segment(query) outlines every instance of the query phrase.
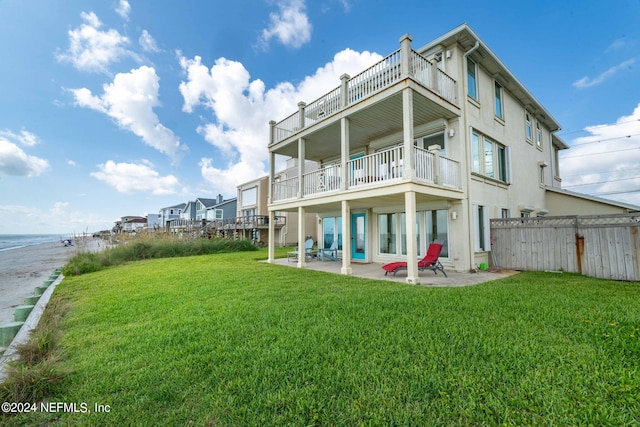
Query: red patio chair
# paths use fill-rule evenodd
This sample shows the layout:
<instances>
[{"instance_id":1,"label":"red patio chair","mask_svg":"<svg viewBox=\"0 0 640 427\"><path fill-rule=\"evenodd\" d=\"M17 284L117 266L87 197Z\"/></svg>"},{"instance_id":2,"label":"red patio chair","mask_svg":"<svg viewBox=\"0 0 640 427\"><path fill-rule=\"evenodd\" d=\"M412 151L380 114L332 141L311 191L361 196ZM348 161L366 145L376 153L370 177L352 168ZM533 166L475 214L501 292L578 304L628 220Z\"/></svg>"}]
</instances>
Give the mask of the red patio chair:
<instances>
[{"instance_id":1,"label":"red patio chair","mask_svg":"<svg viewBox=\"0 0 640 427\"><path fill-rule=\"evenodd\" d=\"M431 243L424 258L418 261L418 268L421 272L426 269L434 271L437 275L437 271L441 271L444 276L447 277L443 267L439 260L439 258L443 245L440 243ZM385 276L391 273L395 276L398 271L407 269L407 262L393 262L383 265L382 267L385 271Z\"/></svg>"}]
</instances>

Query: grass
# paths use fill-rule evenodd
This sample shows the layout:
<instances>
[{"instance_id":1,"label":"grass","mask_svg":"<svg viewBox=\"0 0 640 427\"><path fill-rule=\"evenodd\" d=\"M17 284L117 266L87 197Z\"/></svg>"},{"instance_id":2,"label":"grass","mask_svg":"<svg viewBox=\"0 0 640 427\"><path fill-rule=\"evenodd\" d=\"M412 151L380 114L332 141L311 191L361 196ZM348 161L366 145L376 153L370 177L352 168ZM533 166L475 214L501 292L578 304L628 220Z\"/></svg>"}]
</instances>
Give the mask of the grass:
<instances>
[{"instance_id":1,"label":"grass","mask_svg":"<svg viewBox=\"0 0 640 427\"><path fill-rule=\"evenodd\" d=\"M249 240L234 240L222 238L206 239L201 238L186 240L164 235L159 236L149 235L141 235L121 241L117 246L97 252L92 252L81 250L67 263L62 272L66 276L72 276L99 271L110 266L117 266L129 262L147 259L169 258L219 253L224 253L246 251L254 251L258 248Z\"/></svg>"},{"instance_id":2,"label":"grass","mask_svg":"<svg viewBox=\"0 0 640 427\"><path fill-rule=\"evenodd\" d=\"M59 423L66 425L583 425L640 425L640 342L640 286L567 274L524 273L502 280L466 288L432 288L356 278L255 262L265 251L249 253L221 254L166 260L150 260L63 280L52 297L69 305L69 313L62 318L59 369L71 371L51 401L109 405L110 413L24 414L6 419L8 425Z\"/></svg>"},{"instance_id":3,"label":"grass","mask_svg":"<svg viewBox=\"0 0 640 427\"><path fill-rule=\"evenodd\" d=\"M66 313L66 305L60 300L56 300L49 303L47 310L43 314L37 326L31 334L27 342L17 347L19 357L18 361L12 363L9 367L5 381L0 386L0 402L33 402L40 401L56 393L66 374L65 370L61 368L58 362L59 354L58 342L60 335L59 327L61 318Z\"/></svg>"}]
</instances>

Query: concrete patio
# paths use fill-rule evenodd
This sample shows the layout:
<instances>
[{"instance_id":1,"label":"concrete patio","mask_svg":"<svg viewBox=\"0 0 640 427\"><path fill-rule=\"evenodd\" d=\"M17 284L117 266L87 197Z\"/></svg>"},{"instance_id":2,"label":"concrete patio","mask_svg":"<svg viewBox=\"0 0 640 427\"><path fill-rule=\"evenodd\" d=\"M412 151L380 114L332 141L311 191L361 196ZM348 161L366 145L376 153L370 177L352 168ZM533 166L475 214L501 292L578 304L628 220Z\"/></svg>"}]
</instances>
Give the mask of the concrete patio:
<instances>
[{"instance_id":1,"label":"concrete patio","mask_svg":"<svg viewBox=\"0 0 640 427\"><path fill-rule=\"evenodd\" d=\"M432 270L419 271L420 285L437 286L467 286L495 280L507 277L517 273L517 271L507 270L492 272L488 271L470 272L457 272L445 269L448 277L444 277L441 273L435 274ZM352 275L356 277L405 283L407 271L399 271L396 276L390 275L385 276L385 271L381 268L383 263L352 263ZM325 262L315 259L307 261L304 268L312 270L328 272L341 275L341 262L325 260ZM297 261L285 258L280 258L275 260L275 264L295 268L297 267Z\"/></svg>"}]
</instances>

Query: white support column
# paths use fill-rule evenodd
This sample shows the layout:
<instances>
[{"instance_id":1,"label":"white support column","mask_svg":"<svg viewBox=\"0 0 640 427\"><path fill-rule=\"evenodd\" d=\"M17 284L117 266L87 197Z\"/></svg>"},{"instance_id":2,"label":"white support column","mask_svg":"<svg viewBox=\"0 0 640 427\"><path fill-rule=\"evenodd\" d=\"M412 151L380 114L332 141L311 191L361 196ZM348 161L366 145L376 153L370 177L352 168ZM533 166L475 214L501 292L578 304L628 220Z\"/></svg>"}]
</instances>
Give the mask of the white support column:
<instances>
[{"instance_id":1,"label":"white support column","mask_svg":"<svg viewBox=\"0 0 640 427\"><path fill-rule=\"evenodd\" d=\"M305 140L302 138L298 138L298 192L297 197L302 198L304 193L303 192L303 176L305 172Z\"/></svg>"},{"instance_id":2,"label":"white support column","mask_svg":"<svg viewBox=\"0 0 640 427\"><path fill-rule=\"evenodd\" d=\"M297 267L302 269L305 265L305 243L306 239L305 220L305 216L306 212L304 207L300 206L298 209L298 258Z\"/></svg>"},{"instance_id":3,"label":"white support column","mask_svg":"<svg viewBox=\"0 0 640 427\"><path fill-rule=\"evenodd\" d=\"M268 218L269 222L268 227L268 263L275 263L275 212L270 210L268 213Z\"/></svg>"},{"instance_id":4,"label":"white support column","mask_svg":"<svg viewBox=\"0 0 640 427\"><path fill-rule=\"evenodd\" d=\"M351 238L352 234L351 229L351 218L350 205L348 200L343 200L342 204L342 264L341 273L347 275L352 275L351 260Z\"/></svg>"},{"instance_id":5,"label":"white support column","mask_svg":"<svg viewBox=\"0 0 640 427\"><path fill-rule=\"evenodd\" d=\"M348 189L349 177L348 165L350 152L349 133L349 118L342 118L341 121L341 186L340 188L342 192Z\"/></svg>"},{"instance_id":6,"label":"white support column","mask_svg":"<svg viewBox=\"0 0 640 427\"><path fill-rule=\"evenodd\" d=\"M414 181L416 176L415 167L414 136L414 121L413 98L413 92L411 88L405 88L402 93L403 109L403 163L403 179Z\"/></svg>"},{"instance_id":7,"label":"white support column","mask_svg":"<svg viewBox=\"0 0 640 427\"><path fill-rule=\"evenodd\" d=\"M348 74L344 74L340 76L341 82L341 108L343 108L347 107L349 102L348 89L348 83L350 79L350 77Z\"/></svg>"},{"instance_id":8,"label":"white support column","mask_svg":"<svg viewBox=\"0 0 640 427\"><path fill-rule=\"evenodd\" d=\"M275 216L273 211L269 211L268 258L268 263L275 263L275 227L274 220ZM267 205L271 204L273 201L273 191L275 175L275 153L269 150L269 167L268 190L268 198ZM275 140L275 126L276 122L272 120L269 122L270 128L270 143L272 144Z\"/></svg>"},{"instance_id":9,"label":"white support column","mask_svg":"<svg viewBox=\"0 0 640 427\"><path fill-rule=\"evenodd\" d=\"M417 257L418 259L417 240L415 237L417 235L416 218L416 194L414 191L405 192L406 233L407 237L407 275L406 282L412 284L419 284L420 282Z\"/></svg>"},{"instance_id":10,"label":"white support column","mask_svg":"<svg viewBox=\"0 0 640 427\"><path fill-rule=\"evenodd\" d=\"M411 74L410 66L411 58L411 47L412 37L408 34L406 34L400 38L401 50L401 70L403 78Z\"/></svg>"}]
</instances>

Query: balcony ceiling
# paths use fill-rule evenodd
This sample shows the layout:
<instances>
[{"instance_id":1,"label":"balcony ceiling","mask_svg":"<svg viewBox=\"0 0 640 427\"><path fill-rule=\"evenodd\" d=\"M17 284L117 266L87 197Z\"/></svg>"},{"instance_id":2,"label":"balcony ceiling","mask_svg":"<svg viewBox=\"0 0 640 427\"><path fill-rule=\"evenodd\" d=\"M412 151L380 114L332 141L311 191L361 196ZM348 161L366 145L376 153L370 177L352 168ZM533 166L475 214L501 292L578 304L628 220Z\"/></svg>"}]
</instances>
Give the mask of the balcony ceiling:
<instances>
[{"instance_id":1,"label":"balcony ceiling","mask_svg":"<svg viewBox=\"0 0 640 427\"><path fill-rule=\"evenodd\" d=\"M357 151L368 145L371 141L398 133L397 143L402 141L401 133L403 124L402 107L402 89L405 83L401 82L370 98L366 99L331 117L313 126L307 128L298 135L306 140L305 153L305 159L318 161L333 157L340 156L340 118L346 116L350 121L350 145L351 151ZM459 115L456 111L457 107L449 106L445 107L441 98L430 91L418 85L413 97L414 113L414 121L416 125L443 118L448 119L453 118ZM294 140L277 150L276 153L293 157L298 157L297 144Z\"/></svg>"}]
</instances>

